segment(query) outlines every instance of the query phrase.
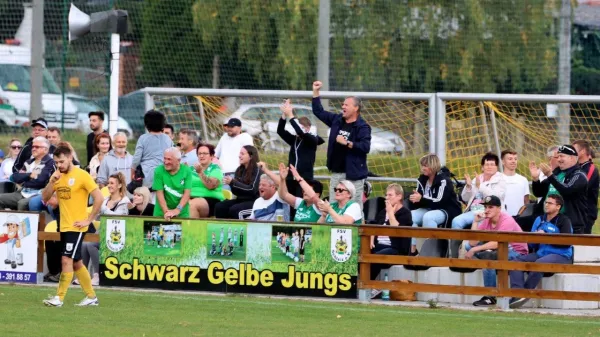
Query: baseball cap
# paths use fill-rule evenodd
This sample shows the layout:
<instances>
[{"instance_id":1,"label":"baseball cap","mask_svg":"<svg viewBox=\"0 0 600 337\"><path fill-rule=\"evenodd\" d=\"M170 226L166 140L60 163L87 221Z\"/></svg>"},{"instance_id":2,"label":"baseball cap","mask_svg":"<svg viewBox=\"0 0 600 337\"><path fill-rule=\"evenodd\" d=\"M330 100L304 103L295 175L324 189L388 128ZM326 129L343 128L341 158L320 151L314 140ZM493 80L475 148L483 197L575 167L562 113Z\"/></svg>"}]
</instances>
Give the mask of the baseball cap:
<instances>
[{"instance_id":1,"label":"baseball cap","mask_svg":"<svg viewBox=\"0 0 600 337\"><path fill-rule=\"evenodd\" d=\"M578 156L578 154L575 148L571 145L563 145L558 148L558 153L560 154L564 154L574 156Z\"/></svg>"},{"instance_id":2,"label":"baseball cap","mask_svg":"<svg viewBox=\"0 0 600 337\"><path fill-rule=\"evenodd\" d=\"M223 124L229 127L241 127L242 125L241 121L237 118L230 118L227 123Z\"/></svg>"},{"instance_id":3,"label":"baseball cap","mask_svg":"<svg viewBox=\"0 0 600 337\"><path fill-rule=\"evenodd\" d=\"M492 195L484 198L484 200L482 204L485 206L494 206L501 207L501 200L496 196Z\"/></svg>"},{"instance_id":4,"label":"baseball cap","mask_svg":"<svg viewBox=\"0 0 600 337\"><path fill-rule=\"evenodd\" d=\"M33 127L37 125L43 127L45 129L49 128L48 127L48 125L45 119L44 118L40 118L31 122L31 127Z\"/></svg>"}]
</instances>

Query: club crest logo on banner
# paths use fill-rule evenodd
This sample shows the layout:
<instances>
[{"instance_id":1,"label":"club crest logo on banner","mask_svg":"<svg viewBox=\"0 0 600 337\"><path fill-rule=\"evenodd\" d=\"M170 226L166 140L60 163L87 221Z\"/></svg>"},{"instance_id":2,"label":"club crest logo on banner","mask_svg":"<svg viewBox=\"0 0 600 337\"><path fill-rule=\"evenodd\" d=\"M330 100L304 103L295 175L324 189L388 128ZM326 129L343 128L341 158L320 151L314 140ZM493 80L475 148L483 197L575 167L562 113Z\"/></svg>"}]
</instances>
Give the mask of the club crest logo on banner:
<instances>
[{"instance_id":1,"label":"club crest logo on banner","mask_svg":"<svg viewBox=\"0 0 600 337\"><path fill-rule=\"evenodd\" d=\"M106 241L107 247L110 251L115 252L119 252L124 248L125 244L126 235L125 226L125 220L112 220L107 221L106 232Z\"/></svg>"},{"instance_id":2,"label":"club crest logo on banner","mask_svg":"<svg viewBox=\"0 0 600 337\"><path fill-rule=\"evenodd\" d=\"M352 254L352 229L331 228L331 255L334 260L338 262L345 262L349 260Z\"/></svg>"}]
</instances>

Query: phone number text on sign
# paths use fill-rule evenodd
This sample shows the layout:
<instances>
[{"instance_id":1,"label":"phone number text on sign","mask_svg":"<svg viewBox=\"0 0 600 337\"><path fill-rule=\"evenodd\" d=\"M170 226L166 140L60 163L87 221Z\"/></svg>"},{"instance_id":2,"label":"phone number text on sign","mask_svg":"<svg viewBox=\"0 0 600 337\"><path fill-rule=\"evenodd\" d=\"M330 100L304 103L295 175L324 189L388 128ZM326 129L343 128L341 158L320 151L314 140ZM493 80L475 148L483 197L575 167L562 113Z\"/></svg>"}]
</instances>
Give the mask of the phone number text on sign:
<instances>
[{"instance_id":1,"label":"phone number text on sign","mask_svg":"<svg viewBox=\"0 0 600 337\"><path fill-rule=\"evenodd\" d=\"M35 273L10 272L8 272L0 271L0 282L4 282L25 283L36 283L36 280Z\"/></svg>"}]
</instances>

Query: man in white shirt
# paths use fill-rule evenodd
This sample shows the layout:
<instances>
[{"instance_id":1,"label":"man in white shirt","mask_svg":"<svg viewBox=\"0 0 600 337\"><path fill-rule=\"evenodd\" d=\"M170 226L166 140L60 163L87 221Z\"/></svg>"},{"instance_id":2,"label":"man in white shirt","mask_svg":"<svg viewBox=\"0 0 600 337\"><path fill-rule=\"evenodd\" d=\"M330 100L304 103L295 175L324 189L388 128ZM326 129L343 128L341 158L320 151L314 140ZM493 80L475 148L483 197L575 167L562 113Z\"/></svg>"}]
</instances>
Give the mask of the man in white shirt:
<instances>
[{"instance_id":1,"label":"man in white shirt","mask_svg":"<svg viewBox=\"0 0 600 337\"><path fill-rule=\"evenodd\" d=\"M179 146L182 154L181 161L182 164L185 164L191 167L198 163L198 159L196 150L196 146L198 142L198 137L195 131L190 129L184 129L179 132Z\"/></svg>"},{"instance_id":2,"label":"man in white shirt","mask_svg":"<svg viewBox=\"0 0 600 337\"><path fill-rule=\"evenodd\" d=\"M529 195L530 193L528 180L523 176L517 173L516 172L518 161L518 155L516 151L510 150L504 150L501 154L501 158L503 165L503 172L506 185L504 203L506 208L506 212L512 216L516 216L522 206L529 202Z\"/></svg>"},{"instance_id":3,"label":"man in white shirt","mask_svg":"<svg viewBox=\"0 0 600 337\"><path fill-rule=\"evenodd\" d=\"M281 215L283 217L283 221L290 221L290 208L288 204L280 198L277 192L277 186L273 179L266 174L263 174L260 179L259 188L260 197L254 202L251 215L247 219L270 221L281 221L281 219L277 219L277 215Z\"/></svg>"},{"instance_id":4,"label":"man in white shirt","mask_svg":"<svg viewBox=\"0 0 600 337\"><path fill-rule=\"evenodd\" d=\"M221 138L215 150L215 155L219 160L221 164L223 175L233 175L239 166L239 156L241 148L246 145L254 145L252 137L249 134L240 132L242 124L240 120L236 118L231 118L225 125L226 133Z\"/></svg>"}]
</instances>

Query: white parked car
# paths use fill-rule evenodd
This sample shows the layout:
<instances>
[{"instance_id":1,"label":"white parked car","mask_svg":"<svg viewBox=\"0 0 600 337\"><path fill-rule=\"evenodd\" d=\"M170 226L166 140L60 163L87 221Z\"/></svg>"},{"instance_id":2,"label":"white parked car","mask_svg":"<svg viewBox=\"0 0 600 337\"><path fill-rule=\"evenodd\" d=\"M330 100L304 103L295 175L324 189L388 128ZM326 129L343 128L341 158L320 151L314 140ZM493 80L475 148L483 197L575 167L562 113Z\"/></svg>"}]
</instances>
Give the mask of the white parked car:
<instances>
[{"instance_id":1,"label":"white parked car","mask_svg":"<svg viewBox=\"0 0 600 337\"><path fill-rule=\"evenodd\" d=\"M282 115L279 104L242 104L234 113L223 121L225 123L230 118L237 118L241 120L242 124L242 131L246 132L252 136L261 140L263 150L281 152L287 152L289 147L276 133L278 122ZM372 128L371 153L401 153L403 156L406 148L405 143L400 136L392 132L376 128ZM297 105L293 104L294 115L298 117L307 116L312 122L311 132L317 134L316 122L321 123L312 111L312 107L304 105ZM295 135L294 130L288 122L285 129ZM329 137L329 129L327 134Z\"/></svg>"}]
</instances>

